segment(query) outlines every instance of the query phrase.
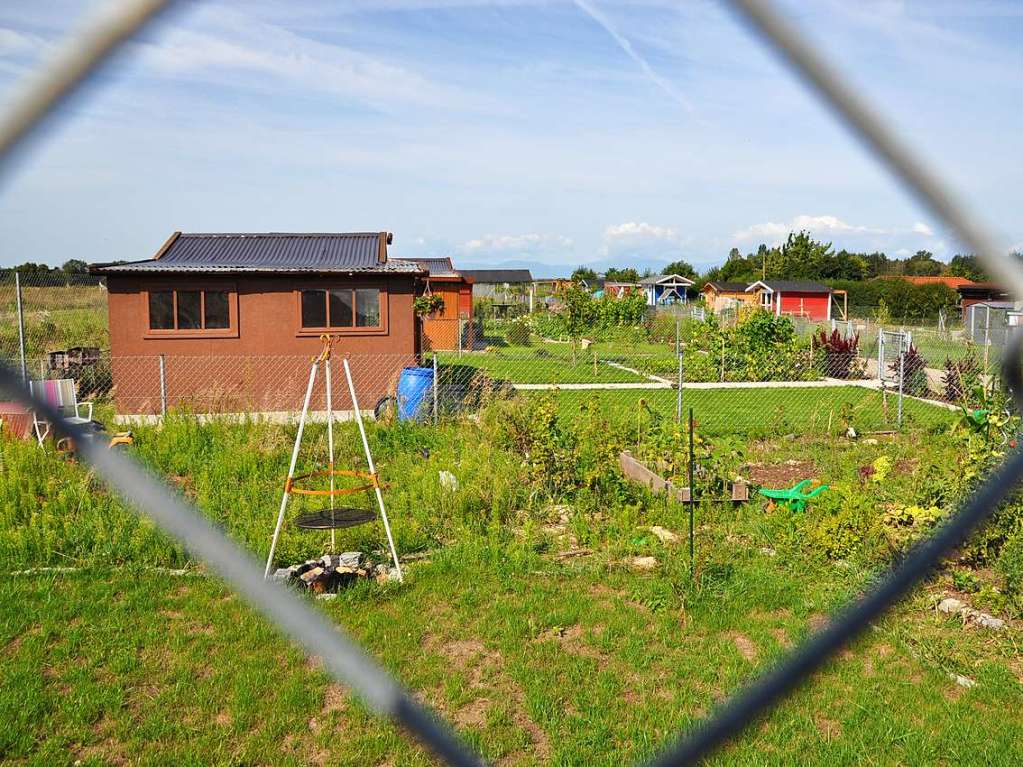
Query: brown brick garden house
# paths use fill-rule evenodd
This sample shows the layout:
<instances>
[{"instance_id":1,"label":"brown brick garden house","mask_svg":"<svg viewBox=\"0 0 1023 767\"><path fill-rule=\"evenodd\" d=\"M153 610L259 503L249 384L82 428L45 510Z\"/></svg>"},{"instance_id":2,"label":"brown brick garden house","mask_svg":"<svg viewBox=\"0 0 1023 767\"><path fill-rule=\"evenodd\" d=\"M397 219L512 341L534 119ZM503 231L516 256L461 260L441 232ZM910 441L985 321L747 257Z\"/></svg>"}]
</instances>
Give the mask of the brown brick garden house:
<instances>
[{"instance_id":1,"label":"brown brick garden house","mask_svg":"<svg viewBox=\"0 0 1023 767\"><path fill-rule=\"evenodd\" d=\"M186 405L200 412L298 411L308 378L309 362L321 347L320 337L324 332L338 337L338 357L349 354L362 408L369 408L393 384L403 366L416 363L419 336L413 306L418 283L427 274L417 263L387 257L391 235L385 232L310 234L192 234L175 232L151 259L123 264L94 264L90 271L107 279L112 373L118 411L124 414L155 414L165 406ZM322 383L314 396L313 408L322 407ZM335 396L345 390L342 380L335 381ZM351 408L346 393L337 409Z\"/></svg>"}]
</instances>

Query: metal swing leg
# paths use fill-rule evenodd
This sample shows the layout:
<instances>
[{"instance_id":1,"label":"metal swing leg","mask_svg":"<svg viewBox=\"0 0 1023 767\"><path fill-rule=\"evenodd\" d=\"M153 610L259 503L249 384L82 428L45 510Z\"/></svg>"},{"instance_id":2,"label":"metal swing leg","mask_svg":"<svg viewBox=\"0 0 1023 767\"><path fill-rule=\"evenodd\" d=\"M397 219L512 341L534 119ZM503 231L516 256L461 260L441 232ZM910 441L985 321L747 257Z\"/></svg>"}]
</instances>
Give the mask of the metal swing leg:
<instances>
[{"instance_id":1,"label":"metal swing leg","mask_svg":"<svg viewBox=\"0 0 1023 767\"><path fill-rule=\"evenodd\" d=\"M294 477L302 438L315 380L316 373L320 360L316 359L312 364L303 406L300 417L297 435L291 458L287 480L278 515L265 568L264 578L269 577L272 566L275 550L284 518L287 504L290 497L290 489Z\"/></svg>"},{"instance_id":2,"label":"metal swing leg","mask_svg":"<svg viewBox=\"0 0 1023 767\"><path fill-rule=\"evenodd\" d=\"M366 457L370 474L376 475L375 467L369 446L348 361L346 357L343 361L344 369L352 402ZM379 484L375 482L375 494L380 511L397 575L399 582L403 582L403 576L388 519L381 490Z\"/></svg>"},{"instance_id":3,"label":"metal swing leg","mask_svg":"<svg viewBox=\"0 0 1023 767\"><path fill-rule=\"evenodd\" d=\"M328 468L330 473L329 480L329 486L332 497L335 489L334 460L333 419L332 400L331 365L331 361L329 357L324 361L326 392L327 425L329 461ZM330 550L333 554L336 549L336 537L335 528L331 526L330 535Z\"/></svg>"}]
</instances>

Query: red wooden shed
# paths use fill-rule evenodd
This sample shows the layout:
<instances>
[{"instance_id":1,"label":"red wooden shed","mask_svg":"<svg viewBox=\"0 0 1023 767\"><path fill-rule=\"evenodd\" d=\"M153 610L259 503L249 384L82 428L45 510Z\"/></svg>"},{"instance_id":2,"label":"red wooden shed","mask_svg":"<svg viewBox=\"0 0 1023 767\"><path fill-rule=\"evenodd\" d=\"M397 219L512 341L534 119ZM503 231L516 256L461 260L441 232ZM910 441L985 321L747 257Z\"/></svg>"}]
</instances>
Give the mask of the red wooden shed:
<instances>
[{"instance_id":1,"label":"red wooden shed","mask_svg":"<svg viewBox=\"0 0 1023 767\"><path fill-rule=\"evenodd\" d=\"M803 318L813 321L826 321L831 319L832 288L810 281L762 280L750 284L745 291L756 294L757 304L779 316L784 315Z\"/></svg>"}]
</instances>

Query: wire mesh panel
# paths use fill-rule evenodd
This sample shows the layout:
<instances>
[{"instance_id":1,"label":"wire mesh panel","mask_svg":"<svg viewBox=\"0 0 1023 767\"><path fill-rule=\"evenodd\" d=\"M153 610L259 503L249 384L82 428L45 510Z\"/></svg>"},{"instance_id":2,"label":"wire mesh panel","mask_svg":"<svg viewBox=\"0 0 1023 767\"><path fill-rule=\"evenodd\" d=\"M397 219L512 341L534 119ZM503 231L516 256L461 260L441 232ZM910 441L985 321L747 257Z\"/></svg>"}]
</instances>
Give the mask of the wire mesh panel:
<instances>
[{"instance_id":1,"label":"wire mesh panel","mask_svg":"<svg viewBox=\"0 0 1023 767\"><path fill-rule=\"evenodd\" d=\"M901 377L900 367L901 361L912 345L912 335L907 331L894 331L881 329L878 335L878 349L877 376L883 383L898 385Z\"/></svg>"},{"instance_id":2,"label":"wire mesh panel","mask_svg":"<svg viewBox=\"0 0 1023 767\"><path fill-rule=\"evenodd\" d=\"M527 397L543 391L562 398L597 392L619 409L639 392L653 400L666 394L698 397L724 392L728 403L721 411L734 415L739 397L754 398L757 416L764 418L763 398L772 390L808 391L850 387L876 394L857 383L860 354L846 345L826 347L822 357L799 351L758 368L741 368L729 359L729 349L687 347L682 357L685 368L673 379L664 368L680 357L656 352L642 356L579 347L574 342L565 353L544 347L544 355L509 352L477 360L439 359L434 391L445 377L456 384L482 379L494 382L491 390ZM182 541L308 651L322 656L332 674L352 684L374 711L394 718L423 740L448 764L477 765L481 760L319 613L263 580L259 568L210 523L126 459L85 442L81 453L113 487ZM670 765L694 762L754 720L757 715L793 689L909 589L986 517L1023 476L1023 456L1018 452L974 494L959 514L908 555L891 574L788 657L725 705L703 725L664 752L653 764ZM818 53L762 0L735 0L734 5L918 198L953 230L1017 296L1023 296L1023 271L904 143L900 142ZM165 407L263 409L293 399L297 360L245 361L204 358L110 358L112 395L119 408L152 412L154 399ZM126 4L125 9L98 22L52 68L12 109L0 129L0 153L7 153L99 63L166 3L153 0ZM29 296L29 304L54 304L31 320L23 308L27 339L23 360L61 351L66 357L46 357L46 376L86 360L68 361L79 340L72 333L53 350L32 345L33 321L41 327L69 303L90 300L85 286L65 285L56 302L49 293ZM357 387L386 394L411 360L364 360ZM0 371L3 387L67 434L80 438L81 432L44 402L31 399L13 371ZM883 330L879 338L877 379L888 380L892 359L905 359L911 340L906 332L887 338ZM1014 336L1006 346L1006 376L1014 392L1023 392L1019 374L1020 352ZM11 359L10 333L1 338L0 356ZM985 348L991 345L990 326L985 317Z\"/></svg>"}]
</instances>

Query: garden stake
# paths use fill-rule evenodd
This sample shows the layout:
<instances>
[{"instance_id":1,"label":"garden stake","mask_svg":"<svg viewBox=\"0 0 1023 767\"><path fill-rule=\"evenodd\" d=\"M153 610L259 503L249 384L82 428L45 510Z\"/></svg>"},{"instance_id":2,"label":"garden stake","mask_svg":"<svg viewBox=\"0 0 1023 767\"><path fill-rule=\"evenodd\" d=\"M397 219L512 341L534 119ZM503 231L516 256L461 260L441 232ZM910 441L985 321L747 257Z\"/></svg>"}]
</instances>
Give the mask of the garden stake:
<instances>
[{"instance_id":1,"label":"garden stake","mask_svg":"<svg viewBox=\"0 0 1023 767\"><path fill-rule=\"evenodd\" d=\"M689 463L688 470L689 492L689 548L691 571L691 575L695 574L694 518L695 506L694 463L694 441L693 426L694 422L692 406L689 409Z\"/></svg>"}]
</instances>

